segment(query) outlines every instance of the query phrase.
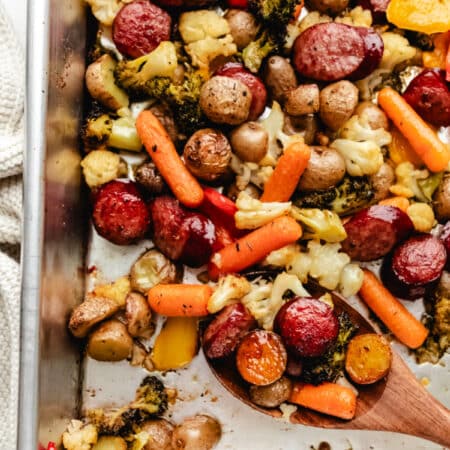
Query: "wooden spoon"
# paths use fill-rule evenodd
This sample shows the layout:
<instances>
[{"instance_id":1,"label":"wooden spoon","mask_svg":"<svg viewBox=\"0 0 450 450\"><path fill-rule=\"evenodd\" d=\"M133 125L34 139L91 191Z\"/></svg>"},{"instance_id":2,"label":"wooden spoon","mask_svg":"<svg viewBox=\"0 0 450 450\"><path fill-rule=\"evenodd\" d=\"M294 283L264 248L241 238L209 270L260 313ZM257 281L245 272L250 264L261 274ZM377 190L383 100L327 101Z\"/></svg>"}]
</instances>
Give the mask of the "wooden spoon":
<instances>
[{"instance_id":1,"label":"wooden spoon","mask_svg":"<svg viewBox=\"0 0 450 450\"><path fill-rule=\"evenodd\" d=\"M387 378L371 385L357 387L359 393L356 412L354 419L347 421L322 414L299 406L297 411L291 415L290 419L292 423L324 428L389 431L402 433L427 439L450 448L450 411L429 394L397 353L393 351L392 365ZM248 386L242 379L236 369L234 358L230 357L222 360L207 360L214 374L227 390L240 400L255 409L265 414L280 418L282 412L278 409L268 409L257 406L249 399ZM331 292L337 314L345 311L350 317L352 322L359 325L358 335L375 331L371 324L351 306L346 301L341 295ZM313 294L321 294L320 290L313 286Z\"/></svg>"}]
</instances>

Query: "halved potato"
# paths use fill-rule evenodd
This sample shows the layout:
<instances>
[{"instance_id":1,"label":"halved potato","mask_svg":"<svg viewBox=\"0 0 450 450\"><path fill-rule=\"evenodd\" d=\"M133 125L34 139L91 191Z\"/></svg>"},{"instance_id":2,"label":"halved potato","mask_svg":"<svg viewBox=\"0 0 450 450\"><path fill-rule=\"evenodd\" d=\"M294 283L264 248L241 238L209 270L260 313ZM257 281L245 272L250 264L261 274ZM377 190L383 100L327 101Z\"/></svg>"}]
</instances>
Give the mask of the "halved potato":
<instances>
[{"instance_id":1,"label":"halved potato","mask_svg":"<svg viewBox=\"0 0 450 450\"><path fill-rule=\"evenodd\" d=\"M349 343L347 350L345 366L347 373L354 382L358 384L371 384L378 381L387 375L391 366L392 354L391 349L387 341L381 336L374 333L359 335L353 338Z\"/></svg>"},{"instance_id":2,"label":"halved potato","mask_svg":"<svg viewBox=\"0 0 450 450\"><path fill-rule=\"evenodd\" d=\"M107 107L113 110L117 110L124 107L128 107L129 103L129 98L125 91L115 84L114 71L117 63L110 55L105 54L88 66L85 77L87 89L92 97L100 102Z\"/></svg>"},{"instance_id":3,"label":"halved potato","mask_svg":"<svg viewBox=\"0 0 450 450\"><path fill-rule=\"evenodd\" d=\"M127 450L127 445L124 439L120 437L116 436L101 436L98 440L96 444L92 448L92 450Z\"/></svg>"}]
</instances>

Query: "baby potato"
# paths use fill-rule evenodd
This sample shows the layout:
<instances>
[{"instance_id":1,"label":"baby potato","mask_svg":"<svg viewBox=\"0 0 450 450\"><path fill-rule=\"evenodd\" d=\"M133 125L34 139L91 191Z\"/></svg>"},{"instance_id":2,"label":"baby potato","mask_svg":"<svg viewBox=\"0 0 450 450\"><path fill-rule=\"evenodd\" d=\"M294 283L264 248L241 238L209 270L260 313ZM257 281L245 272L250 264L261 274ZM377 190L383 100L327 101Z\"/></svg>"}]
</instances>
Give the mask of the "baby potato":
<instances>
[{"instance_id":1,"label":"baby potato","mask_svg":"<svg viewBox=\"0 0 450 450\"><path fill-rule=\"evenodd\" d=\"M374 203L384 199L390 194L389 188L394 184L395 176L393 168L387 163L383 163L379 170L373 175L369 177L372 184L373 188L375 194L373 200Z\"/></svg>"},{"instance_id":2,"label":"baby potato","mask_svg":"<svg viewBox=\"0 0 450 450\"><path fill-rule=\"evenodd\" d=\"M266 155L268 148L268 134L261 124L257 122L250 121L241 125L233 130L230 137L231 146L234 152L242 161L258 163Z\"/></svg>"},{"instance_id":3,"label":"baby potato","mask_svg":"<svg viewBox=\"0 0 450 450\"><path fill-rule=\"evenodd\" d=\"M280 56L271 56L266 63L264 74L264 81L267 88L268 89L272 99L280 102L284 102L286 94L297 86L297 82L295 72L292 66L287 59Z\"/></svg>"},{"instance_id":4,"label":"baby potato","mask_svg":"<svg viewBox=\"0 0 450 450\"><path fill-rule=\"evenodd\" d=\"M255 18L250 12L240 9L229 9L224 16L228 23L233 40L240 51L255 39L259 29L258 23Z\"/></svg>"},{"instance_id":5,"label":"baby potato","mask_svg":"<svg viewBox=\"0 0 450 450\"><path fill-rule=\"evenodd\" d=\"M175 429L172 439L172 445L173 449L193 450L211 450L217 443L221 436L221 427L217 420L207 415L198 415L193 417L187 418L179 425Z\"/></svg>"},{"instance_id":6,"label":"baby potato","mask_svg":"<svg viewBox=\"0 0 450 450\"><path fill-rule=\"evenodd\" d=\"M96 444L92 448L92 450L127 450L127 445L125 441L122 437L114 436L101 436L98 440Z\"/></svg>"},{"instance_id":7,"label":"baby potato","mask_svg":"<svg viewBox=\"0 0 450 450\"><path fill-rule=\"evenodd\" d=\"M96 360L103 361L119 361L127 358L131 353L133 345L133 341L127 330L126 326L121 322L115 319L114 319L103 322L90 336L88 340L87 351L90 357Z\"/></svg>"},{"instance_id":8,"label":"baby potato","mask_svg":"<svg viewBox=\"0 0 450 450\"><path fill-rule=\"evenodd\" d=\"M315 84L302 84L287 93L286 98L285 109L287 113L292 116L300 116L309 114L313 114L319 111L319 87Z\"/></svg>"},{"instance_id":9,"label":"baby potato","mask_svg":"<svg viewBox=\"0 0 450 450\"><path fill-rule=\"evenodd\" d=\"M262 407L271 408L277 407L281 404L289 399L292 389L292 383L290 379L285 377L283 377L269 385L261 386L252 385L249 392L252 402Z\"/></svg>"},{"instance_id":10,"label":"baby potato","mask_svg":"<svg viewBox=\"0 0 450 450\"><path fill-rule=\"evenodd\" d=\"M377 106L373 103L369 101L366 101L359 104L356 109L354 113L362 118L366 120L371 129L377 129L382 128L389 132L389 123L386 114Z\"/></svg>"},{"instance_id":11,"label":"baby potato","mask_svg":"<svg viewBox=\"0 0 450 450\"><path fill-rule=\"evenodd\" d=\"M135 292L130 292L126 299L126 308L125 313L127 321L127 328L130 335L136 337L149 338L153 333L154 329L151 320L152 316L150 308L146 299L142 294Z\"/></svg>"},{"instance_id":12,"label":"baby potato","mask_svg":"<svg viewBox=\"0 0 450 450\"><path fill-rule=\"evenodd\" d=\"M311 9L316 10L322 13L332 15L336 15L346 9L349 3L349 0L307 0L307 4Z\"/></svg>"},{"instance_id":13,"label":"baby potato","mask_svg":"<svg viewBox=\"0 0 450 450\"><path fill-rule=\"evenodd\" d=\"M162 419L156 420L149 420L143 423L140 427L140 429L148 434L150 438L143 448L143 450L172 450L172 446L171 443L174 427L169 421Z\"/></svg>"},{"instance_id":14,"label":"baby potato","mask_svg":"<svg viewBox=\"0 0 450 450\"><path fill-rule=\"evenodd\" d=\"M370 384L375 383L387 375L391 366L392 356L391 348L386 340L381 336L374 333L369 333L354 337L349 343L346 355L345 368L348 374L353 381L358 384Z\"/></svg>"}]
</instances>

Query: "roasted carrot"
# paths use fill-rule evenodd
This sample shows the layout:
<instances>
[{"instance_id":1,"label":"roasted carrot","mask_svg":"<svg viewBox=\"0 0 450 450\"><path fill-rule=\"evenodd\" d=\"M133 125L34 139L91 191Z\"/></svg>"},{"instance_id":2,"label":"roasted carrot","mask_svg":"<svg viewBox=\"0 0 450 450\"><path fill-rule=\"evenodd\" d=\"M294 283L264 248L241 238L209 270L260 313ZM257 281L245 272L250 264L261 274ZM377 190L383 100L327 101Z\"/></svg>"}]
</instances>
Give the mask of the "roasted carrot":
<instances>
[{"instance_id":1,"label":"roasted carrot","mask_svg":"<svg viewBox=\"0 0 450 450\"><path fill-rule=\"evenodd\" d=\"M393 206L398 208L405 212L407 212L406 211L410 205L410 204L407 198L399 196L395 196L393 197L387 198L378 202L381 205Z\"/></svg>"},{"instance_id":2,"label":"roasted carrot","mask_svg":"<svg viewBox=\"0 0 450 450\"><path fill-rule=\"evenodd\" d=\"M148 295L148 301L151 309L160 314L171 317L183 316L196 317L208 315L207 304L209 299L212 294L212 288L206 285L170 284L158 284L149 290Z\"/></svg>"},{"instance_id":3,"label":"roasted carrot","mask_svg":"<svg viewBox=\"0 0 450 450\"><path fill-rule=\"evenodd\" d=\"M450 152L448 148L438 137L434 130L428 125L424 121L404 99L401 95L391 88L387 87L381 90L378 95L378 102L387 115L393 122L410 143L412 148L423 161L430 171L437 172L444 170L447 166L450 160Z\"/></svg>"},{"instance_id":4,"label":"roasted carrot","mask_svg":"<svg viewBox=\"0 0 450 450\"><path fill-rule=\"evenodd\" d=\"M181 203L188 207L194 208L199 206L203 200L203 190L198 182L187 169L177 152L174 145L167 132L154 114L147 110L140 113L136 121L136 128L139 136L151 158L174 194Z\"/></svg>"},{"instance_id":5,"label":"roasted carrot","mask_svg":"<svg viewBox=\"0 0 450 450\"><path fill-rule=\"evenodd\" d=\"M296 5L294 10L293 19L295 21L297 21L300 15L304 5L304 1L302 0Z\"/></svg>"},{"instance_id":6,"label":"roasted carrot","mask_svg":"<svg viewBox=\"0 0 450 450\"><path fill-rule=\"evenodd\" d=\"M233 243L228 245L214 254L211 259L208 269L209 273L211 279L217 279L220 274L235 273L251 266L261 260L271 252L285 246L298 240L302 234L302 230L299 224L293 219L286 216L278 218L267 224L251 232Z\"/></svg>"},{"instance_id":7,"label":"roasted carrot","mask_svg":"<svg viewBox=\"0 0 450 450\"><path fill-rule=\"evenodd\" d=\"M287 146L283 154L279 159L275 168L272 174L265 184L263 193L260 199L263 202L284 202L288 201L294 192L301 176L305 170L311 155L311 151L308 145L301 141L296 141Z\"/></svg>"},{"instance_id":8,"label":"roasted carrot","mask_svg":"<svg viewBox=\"0 0 450 450\"><path fill-rule=\"evenodd\" d=\"M420 347L423 343L428 335L428 331L421 322L414 317L402 304L402 303L389 292L371 271L364 269L364 276L362 286L359 293L362 298L368 306L378 317L392 332L400 342L413 349Z\"/></svg>"},{"instance_id":9,"label":"roasted carrot","mask_svg":"<svg viewBox=\"0 0 450 450\"><path fill-rule=\"evenodd\" d=\"M327 382L316 386L299 382L295 382L289 400L289 402L326 414L344 419L350 420L354 417L356 408L356 395L350 388L336 384Z\"/></svg>"}]
</instances>

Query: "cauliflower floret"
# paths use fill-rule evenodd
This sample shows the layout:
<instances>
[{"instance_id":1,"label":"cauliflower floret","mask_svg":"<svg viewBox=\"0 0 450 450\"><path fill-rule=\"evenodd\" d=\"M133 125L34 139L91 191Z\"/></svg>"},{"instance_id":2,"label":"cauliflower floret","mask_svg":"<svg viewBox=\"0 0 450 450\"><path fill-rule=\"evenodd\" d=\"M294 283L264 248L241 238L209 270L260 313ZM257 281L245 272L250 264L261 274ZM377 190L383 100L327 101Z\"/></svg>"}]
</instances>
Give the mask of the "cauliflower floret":
<instances>
[{"instance_id":1,"label":"cauliflower floret","mask_svg":"<svg viewBox=\"0 0 450 450\"><path fill-rule=\"evenodd\" d=\"M237 197L236 204L238 210L235 215L235 221L237 229L255 229L270 222L274 219L288 213L291 206L291 202L262 202L253 198L243 190Z\"/></svg>"},{"instance_id":2,"label":"cauliflower floret","mask_svg":"<svg viewBox=\"0 0 450 450\"><path fill-rule=\"evenodd\" d=\"M62 441L63 445L66 450L90 450L95 443L96 445L98 438L98 433L96 428L94 425L90 424L84 426L82 422L78 420L72 420L67 429L62 436Z\"/></svg>"},{"instance_id":3,"label":"cauliflower floret","mask_svg":"<svg viewBox=\"0 0 450 450\"><path fill-rule=\"evenodd\" d=\"M332 243L339 242L345 239L347 235L340 218L337 214L331 211L314 208L309 209L305 208L300 208L293 206L290 213L293 218L301 222L305 226L303 234L303 238L308 239L315 239L324 240Z\"/></svg>"},{"instance_id":4,"label":"cauliflower floret","mask_svg":"<svg viewBox=\"0 0 450 450\"><path fill-rule=\"evenodd\" d=\"M227 275L227 276L220 278L217 287L208 302L207 308L209 313L213 314L224 308L224 307L238 302L244 296L250 292L251 286L249 282L243 277L231 275Z\"/></svg>"},{"instance_id":5,"label":"cauliflower floret","mask_svg":"<svg viewBox=\"0 0 450 450\"><path fill-rule=\"evenodd\" d=\"M309 271L309 275L314 278L317 279L320 285L328 289L336 289L340 281L342 271L345 266L350 263L350 258L347 254L339 252L341 247L340 244L334 243L335 244L327 243L322 245L317 241L309 241L307 248L312 261Z\"/></svg>"},{"instance_id":6,"label":"cauliflower floret","mask_svg":"<svg viewBox=\"0 0 450 450\"><path fill-rule=\"evenodd\" d=\"M275 279L273 283L261 284L252 285L252 290L245 296L241 300L242 304L247 307L260 326L267 330L273 329L273 323L276 315L285 301L283 298L284 293L289 290L295 294L301 296L309 296L308 292L304 289L302 284L295 275L285 273L281 273Z\"/></svg>"},{"instance_id":7,"label":"cauliflower floret","mask_svg":"<svg viewBox=\"0 0 450 450\"><path fill-rule=\"evenodd\" d=\"M395 169L396 183L389 188L390 192L395 195L409 198L414 197L418 198L419 200L426 201L426 199L417 182L418 180L425 179L430 175L427 169L417 170L411 162L406 161L399 164Z\"/></svg>"},{"instance_id":8,"label":"cauliflower floret","mask_svg":"<svg viewBox=\"0 0 450 450\"><path fill-rule=\"evenodd\" d=\"M119 177L124 171L124 165L121 161L120 156L112 152L105 150L96 150L91 152L80 162L83 169L83 173L87 184L91 188L104 184Z\"/></svg>"},{"instance_id":9,"label":"cauliflower floret","mask_svg":"<svg viewBox=\"0 0 450 450\"><path fill-rule=\"evenodd\" d=\"M338 288L340 292L344 297L348 297L357 293L360 289L362 285L364 275L362 269L356 264L347 264L343 269L341 274Z\"/></svg>"},{"instance_id":10,"label":"cauliflower floret","mask_svg":"<svg viewBox=\"0 0 450 450\"><path fill-rule=\"evenodd\" d=\"M125 306L127 294L131 291L131 287L130 280L128 276L122 276L112 283L100 285L96 286L93 291L93 295L100 297L105 297L116 301L119 306Z\"/></svg>"},{"instance_id":11,"label":"cauliflower floret","mask_svg":"<svg viewBox=\"0 0 450 450\"><path fill-rule=\"evenodd\" d=\"M287 272L291 274L295 274L299 278L302 283L306 283L308 280L308 278L311 268L313 261L309 253L299 252L292 260L289 266L287 266Z\"/></svg>"},{"instance_id":12,"label":"cauliflower floret","mask_svg":"<svg viewBox=\"0 0 450 450\"><path fill-rule=\"evenodd\" d=\"M379 67L381 69L387 69L388 71L392 71L396 65L397 65L412 58L416 53L416 49L410 45L408 39L396 33L390 32L385 32L381 34L384 45L384 52Z\"/></svg>"},{"instance_id":13,"label":"cauliflower floret","mask_svg":"<svg viewBox=\"0 0 450 450\"><path fill-rule=\"evenodd\" d=\"M329 146L338 151L340 155L344 158L347 172L352 176L374 175L379 170L383 163L383 156L380 147L375 142L371 141L356 142L348 139L337 139Z\"/></svg>"},{"instance_id":14,"label":"cauliflower floret","mask_svg":"<svg viewBox=\"0 0 450 450\"><path fill-rule=\"evenodd\" d=\"M380 147L390 144L392 140L391 134L383 128L380 128L373 130L370 126L365 118L362 118L357 115L354 115L344 124L340 131L339 136L344 139L347 139L358 142L365 141L372 141Z\"/></svg>"},{"instance_id":15,"label":"cauliflower floret","mask_svg":"<svg viewBox=\"0 0 450 450\"><path fill-rule=\"evenodd\" d=\"M200 69L209 70L209 63L218 56L231 56L237 52L237 48L230 33L230 28L226 19L220 16L214 10L199 10L184 13L180 16L179 25L179 30L182 38L186 45L185 48L192 60L192 64Z\"/></svg>"},{"instance_id":16,"label":"cauliflower floret","mask_svg":"<svg viewBox=\"0 0 450 450\"><path fill-rule=\"evenodd\" d=\"M296 244L291 244L273 251L263 260L262 265L268 265L282 267L288 267L300 251L300 247Z\"/></svg>"},{"instance_id":17,"label":"cauliflower floret","mask_svg":"<svg viewBox=\"0 0 450 450\"><path fill-rule=\"evenodd\" d=\"M127 2L122 2L119 0L86 0L86 3L91 6L92 13L97 20L102 24L109 26L111 26L118 12L122 7L124 3L129 3Z\"/></svg>"},{"instance_id":18,"label":"cauliflower floret","mask_svg":"<svg viewBox=\"0 0 450 450\"><path fill-rule=\"evenodd\" d=\"M372 16L370 10L364 9L360 6L358 6L346 12L343 16L336 17L335 22L358 27L370 27L372 24Z\"/></svg>"},{"instance_id":19,"label":"cauliflower floret","mask_svg":"<svg viewBox=\"0 0 450 450\"><path fill-rule=\"evenodd\" d=\"M413 223L414 227L416 231L421 232L427 233L431 231L435 223L435 218L433 210L429 204L420 202L412 204L408 207L406 212L409 217Z\"/></svg>"},{"instance_id":20,"label":"cauliflower floret","mask_svg":"<svg viewBox=\"0 0 450 450\"><path fill-rule=\"evenodd\" d=\"M316 11L312 11L304 17L304 18L299 24L300 33L304 31L308 28L317 24L322 23L328 23L333 21L333 19L329 16L324 14L320 14L320 12Z\"/></svg>"},{"instance_id":21,"label":"cauliflower floret","mask_svg":"<svg viewBox=\"0 0 450 450\"><path fill-rule=\"evenodd\" d=\"M273 167L267 166L262 167L254 163L241 161L235 154L232 154L230 163L230 167L236 174L236 186L242 191L251 183L262 189L267 181L273 173Z\"/></svg>"}]
</instances>

